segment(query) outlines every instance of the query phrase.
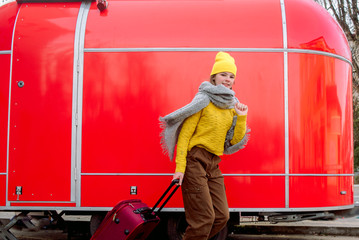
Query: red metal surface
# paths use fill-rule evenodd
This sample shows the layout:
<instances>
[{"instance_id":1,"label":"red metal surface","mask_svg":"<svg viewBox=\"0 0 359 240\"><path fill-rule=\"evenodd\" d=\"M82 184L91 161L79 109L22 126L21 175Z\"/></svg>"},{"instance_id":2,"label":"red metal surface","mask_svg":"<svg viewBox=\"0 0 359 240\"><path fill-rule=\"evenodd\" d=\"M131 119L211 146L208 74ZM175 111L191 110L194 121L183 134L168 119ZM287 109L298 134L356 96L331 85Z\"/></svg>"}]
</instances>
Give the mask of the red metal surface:
<instances>
[{"instance_id":1,"label":"red metal surface","mask_svg":"<svg viewBox=\"0 0 359 240\"><path fill-rule=\"evenodd\" d=\"M7 154L7 148L8 114L9 89L10 71L10 61L12 55L8 54L0 55L0 121L0 174L6 174ZM18 5L15 3L9 3L0 8L0 23L6 23L4 24L0 24L0 51L10 51L11 47L13 27L15 22L16 16L18 9ZM0 206L6 206L6 175L0 175Z\"/></svg>"},{"instance_id":2,"label":"red metal surface","mask_svg":"<svg viewBox=\"0 0 359 240\"><path fill-rule=\"evenodd\" d=\"M17 2L12 2L0 7L0 51L5 50L11 50L12 34L17 12L19 7L16 3Z\"/></svg>"},{"instance_id":3,"label":"red metal surface","mask_svg":"<svg viewBox=\"0 0 359 240\"><path fill-rule=\"evenodd\" d=\"M223 173L238 174L261 173L259 174L278 173L284 173L285 169L284 144L284 96L283 54L279 53L233 53L237 60L237 65L238 71L235 84L233 89L236 93L237 98L248 105L249 109L247 124L251 130L249 144L242 150L232 155L222 157L221 168Z\"/></svg>"},{"instance_id":4,"label":"red metal surface","mask_svg":"<svg viewBox=\"0 0 359 240\"><path fill-rule=\"evenodd\" d=\"M72 202L12 202L9 204L13 207L75 207L76 205L76 203Z\"/></svg>"},{"instance_id":5,"label":"red metal surface","mask_svg":"<svg viewBox=\"0 0 359 240\"><path fill-rule=\"evenodd\" d=\"M340 60L324 56L296 53L298 54L289 54L289 113L290 125L289 129L290 133L290 173L309 173L326 174L353 173L353 155L352 130L351 73L351 69L348 64Z\"/></svg>"},{"instance_id":6,"label":"red metal surface","mask_svg":"<svg viewBox=\"0 0 359 240\"><path fill-rule=\"evenodd\" d=\"M263 0L237 1L232 1L115 1L111 1L107 10L101 13L93 2L88 18L86 29L85 48L125 47L129 48L136 47L241 47L279 48L283 46L282 39L281 12L280 1Z\"/></svg>"},{"instance_id":7,"label":"red metal surface","mask_svg":"<svg viewBox=\"0 0 359 240\"><path fill-rule=\"evenodd\" d=\"M181 53L86 53L85 57L83 105L82 168L82 173L111 173L115 172L126 173L166 173L174 171L174 164L169 163L168 158L163 155L159 142L159 127L158 116L163 116L171 111L190 102L194 95L200 83L207 80L214 53ZM251 134L252 142L245 150L231 157L226 158L221 165L224 173L284 173L283 73L283 61L282 54L276 53L232 53L238 59L246 59L237 63L239 74L233 89L238 92L237 97L254 109L262 109L262 111L253 111L248 118L249 126L254 129ZM108 65L106 69L93 67L97 62L115 62L119 64ZM266 131L255 130L264 124L267 126ZM257 101L257 95L252 92L257 92L261 97L261 101ZM248 162L245 159L254 157L256 161ZM190 81L183 81L191 72ZM261 148L260 152L253 155L257 148ZM276 67L267 64L270 60ZM102 80L98 81L98 76L102 76ZM276 79L269 82L267 78ZM105 159L107 164L101 164ZM203 64L197 66L198 61ZM269 92L269 88L276 89ZM246 164L239 164L244 160ZM259 72L253 75L252 71ZM137 66L140 61L142 66ZM266 144L269 142L277 144Z\"/></svg>"},{"instance_id":8,"label":"red metal surface","mask_svg":"<svg viewBox=\"0 0 359 240\"><path fill-rule=\"evenodd\" d=\"M5 206L6 204L6 175L0 175L0 206Z\"/></svg>"},{"instance_id":9,"label":"red metal surface","mask_svg":"<svg viewBox=\"0 0 359 240\"><path fill-rule=\"evenodd\" d=\"M9 187L8 200L18 200L15 191L16 186L22 186L23 194L19 196L19 200L28 201L70 201L71 167L71 133L73 56L74 34L78 10L80 3L74 3L62 4L34 4L22 5L20 11L14 37L13 72L11 99L10 146L9 159ZM23 88L18 87L18 81L24 81Z\"/></svg>"},{"instance_id":10,"label":"red metal surface","mask_svg":"<svg viewBox=\"0 0 359 240\"><path fill-rule=\"evenodd\" d=\"M1 78L0 85L0 173L6 173L7 152L7 148L8 114L8 109L9 93L10 65L10 61L11 57L9 53L4 55L0 55L0 80Z\"/></svg>"},{"instance_id":11,"label":"red metal surface","mask_svg":"<svg viewBox=\"0 0 359 240\"><path fill-rule=\"evenodd\" d=\"M301 177L291 176L290 179L290 188L289 192L290 196L290 207L293 208L319 207L342 206L349 205L353 204L354 193L353 192L353 177L338 176L308 177L310 176Z\"/></svg>"},{"instance_id":12,"label":"red metal surface","mask_svg":"<svg viewBox=\"0 0 359 240\"><path fill-rule=\"evenodd\" d=\"M225 177L226 190L228 203L230 208L285 208L285 176L241 176L239 177Z\"/></svg>"},{"instance_id":13,"label":"red metal surface","mask_svg":"<svg viewBox=\"0 0 359 240\"><path fill-rule=\"evenodd\" d=\"M129 199L140 199L152 208L162 194L167 188L172 179L172 176L82 176L81 201L81 207L114 207L119 201ZM166 205L166 207L182 207L182 203L181 190L179 189L173 196L170 201ZM137 186L137 195L131 195L131 186Z\"/></svg>"},{"instance_id":14,"label":"red metal surface","mask_svg":"<svg viewBox=\"0 0 359 240\"><path fill-rule=\"evenodd\" d=\"M159 136L160 128L158 118L182 105L187 104L193 97L201 81L207 80L207 74L210 64L208 60L212 54L202 53L195 55L188 53L86 53L85 57L83 98L82 173L110 173L114 172L125 173L154 173L173 172L174 165L162 153ZM189 81L182 81L181 87L177 83L183 79L188 78L188 71L182 71L177 66L194 66L197 61L203 62L191 76ZM113 62L117 64L109 64L105 68L93 68L98 62ZM101 82L97 77L101 75ZM104 160L107 164L102 164Z\"/></svg>"},{"instance_id":15,"label":"red metal surface","mask_svg":"<svg viewBox=\"0 0 359 240\"><path fill-rule=\"evenodd\" d=\"M351 54L346 37L344 33L336 21L332 18L328 12L317 3L311 0L292 0L288 1L285 1L285 6L287 23L288 41L288 48L307 49L316 50L338 54L350 60L351 58Z\"/></svg>"}]
</instances>

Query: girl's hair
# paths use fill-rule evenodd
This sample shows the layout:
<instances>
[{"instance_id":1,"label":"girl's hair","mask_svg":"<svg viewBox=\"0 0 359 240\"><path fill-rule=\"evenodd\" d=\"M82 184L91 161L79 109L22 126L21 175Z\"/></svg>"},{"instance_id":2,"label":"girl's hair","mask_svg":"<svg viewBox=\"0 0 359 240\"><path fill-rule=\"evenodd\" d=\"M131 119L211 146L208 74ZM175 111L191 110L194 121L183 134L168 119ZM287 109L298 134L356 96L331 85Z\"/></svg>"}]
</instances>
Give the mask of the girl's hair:
<instances>
[{"instance_id":1,"label":"girl's hair","mask_svg":"<svg viewBox=\"0 0 359 240\"><path fill-rule=\"evenodd\" d=\"M215 82L215 78L216 74L214 74L210 76L209 82L214 85L216 85Z\"/></svg>"}]
</instances>

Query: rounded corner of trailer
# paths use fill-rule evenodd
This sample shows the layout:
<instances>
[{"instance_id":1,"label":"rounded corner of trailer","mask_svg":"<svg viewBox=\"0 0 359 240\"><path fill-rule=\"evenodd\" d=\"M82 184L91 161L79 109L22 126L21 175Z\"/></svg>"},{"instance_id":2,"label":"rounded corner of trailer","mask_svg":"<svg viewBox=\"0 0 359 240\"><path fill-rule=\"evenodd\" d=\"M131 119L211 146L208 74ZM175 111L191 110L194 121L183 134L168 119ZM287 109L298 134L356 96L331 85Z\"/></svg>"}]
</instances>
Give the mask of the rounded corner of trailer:
<instances>
[{"instance_id":1,"label":"rounded corner of trailer","mask_svg":"<svg viewBox=\"0 0 359 240\"><path fill-rule=\"evenodd\" d=\"M286 23L288 34L288 47L294 49L311 50L325 52L332 54L339 55L351 62L351 52L349 44L345 34L342 28L332 15L317 2L309 0L300 1L296 0L291 1L285 1L286 11Z\"/></svg>"}]
</instances>

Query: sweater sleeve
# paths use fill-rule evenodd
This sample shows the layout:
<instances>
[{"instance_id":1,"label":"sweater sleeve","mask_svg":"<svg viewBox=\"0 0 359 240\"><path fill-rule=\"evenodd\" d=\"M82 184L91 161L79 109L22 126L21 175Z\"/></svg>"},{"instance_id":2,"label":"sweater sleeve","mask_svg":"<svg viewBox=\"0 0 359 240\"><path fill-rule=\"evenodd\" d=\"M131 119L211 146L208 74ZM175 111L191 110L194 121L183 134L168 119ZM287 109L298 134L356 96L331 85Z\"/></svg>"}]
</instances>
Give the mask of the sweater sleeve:
<instances>
[{"instance_id":1,"label":"sweater sleeve","mask_svg":"<svg viewBox=\"0 0 359 240\"><path fill-rule=\"evenodd\" d=\"M234 133L233 137L231 141L231 144L234 145L238 143L242 140L245 135L246 131L246 125L247 115L237 115L237 121L236 125L234 129Z\"/></svg>"},{"instance_id":2,"label":"sweater sleeve","mask_svg":"<svg viewBox=\"0 0 359 240\"><path fill-rule=\"evenodd\" d=\"M184 173L186 168L186 160L189 142L194 133L200 118L202 111L202 110L198 112L187 118L184 122L182 128L178 137L177 146L176 161L175 159L176 164L176 168L175 172L180 172Z\"/></svg>"}]
</instances>

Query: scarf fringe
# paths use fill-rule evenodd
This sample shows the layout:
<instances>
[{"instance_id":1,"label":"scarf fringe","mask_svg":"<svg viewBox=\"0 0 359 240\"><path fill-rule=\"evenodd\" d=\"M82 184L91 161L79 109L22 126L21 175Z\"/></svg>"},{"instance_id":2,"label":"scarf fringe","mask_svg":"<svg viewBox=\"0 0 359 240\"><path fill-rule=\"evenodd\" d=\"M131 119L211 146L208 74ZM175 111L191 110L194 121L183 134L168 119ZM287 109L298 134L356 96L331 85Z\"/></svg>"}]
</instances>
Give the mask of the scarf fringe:
<instances>
[{"instance_id":1,"label":"scarf fringe","mask_svg":"<svg viewBox=\"0 0 359 240\"><path fill-rule=\"evenodd\" d=\"M241 141L236 144L229 147L225 149L223 154L228 155L230 155L237 152L238 151L246 147L247 144L250 138L250 135L251 129L247 127L246 132L244 136Z\"/></svg>"},{"instance_id":2,"label":"scarf fringe","mask_svg":"<svg viewBox=\"0 0 359 240\"><path fill-rule=\"evenodd\" d=\"M162 117L159 118L160 123L160 125L159 123L161 129L162 129L160 133L160 143L162 150L162 151L165 156L169 156L169 152L168 147L165 140L165 131L167 126L166 122L162 119Z\"/></svg>"}]
</instances>

